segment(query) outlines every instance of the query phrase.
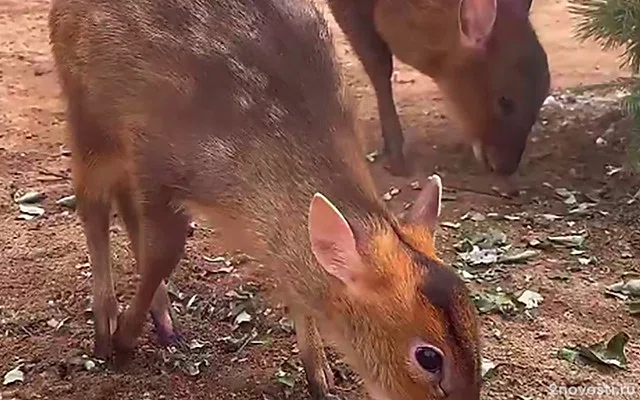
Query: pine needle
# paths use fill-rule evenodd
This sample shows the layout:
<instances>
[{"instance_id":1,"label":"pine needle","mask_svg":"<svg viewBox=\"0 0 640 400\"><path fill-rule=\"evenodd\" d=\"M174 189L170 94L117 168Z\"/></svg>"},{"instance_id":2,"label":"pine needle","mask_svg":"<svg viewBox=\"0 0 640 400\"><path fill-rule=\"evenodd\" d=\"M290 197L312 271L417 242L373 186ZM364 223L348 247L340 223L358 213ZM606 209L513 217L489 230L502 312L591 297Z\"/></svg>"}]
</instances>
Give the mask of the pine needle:
<instances>
[{"instance_id":1,"label":"pine needle","mask_svg":"<svg viewBox=\"0 0 640 400\"><path fill-rule=\"evenodd\" d=\"M640 0L569 0L569 12L577 17L575 32L577 38L583 41L592 40L600 45L603 50L623 49L621 68L630 68L633 74L637 74L640 70Z\"/></svg>"}]
</instances>

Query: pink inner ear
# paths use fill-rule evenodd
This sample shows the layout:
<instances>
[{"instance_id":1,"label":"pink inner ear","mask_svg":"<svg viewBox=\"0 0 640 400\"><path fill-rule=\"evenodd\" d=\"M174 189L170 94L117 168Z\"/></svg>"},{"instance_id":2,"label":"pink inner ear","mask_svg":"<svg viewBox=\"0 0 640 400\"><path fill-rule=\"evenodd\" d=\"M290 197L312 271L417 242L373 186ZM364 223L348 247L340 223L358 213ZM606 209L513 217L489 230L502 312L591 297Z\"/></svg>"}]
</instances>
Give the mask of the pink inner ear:
<instances>
[{"instance_id":1,"label":"pink inner ear","mask_svg":"<svg viewBox=\"0 0 640 400\"><path fill-rule=\"evenodd\" d=\"M347 221L337 208L327 199L319 193L314 196L310 207L309 224L309 231L312 250L318 262L327 272L348 284L353 283L358 267L359 255L357 251L355 237Z\"/></svg>"},{"instance_id":2,"label":"pink inner ear","mask_svg":"<svg viewBox=\"0 0 640 400\"><path fill-rule=\"evenodd\" d=\"M466 45L473 46L479 46L483 45L491 34L495 22L497 10L497 0L461 0L459 14L459 27L461 35L461 39Z\"/></svg>"}]
</instances>

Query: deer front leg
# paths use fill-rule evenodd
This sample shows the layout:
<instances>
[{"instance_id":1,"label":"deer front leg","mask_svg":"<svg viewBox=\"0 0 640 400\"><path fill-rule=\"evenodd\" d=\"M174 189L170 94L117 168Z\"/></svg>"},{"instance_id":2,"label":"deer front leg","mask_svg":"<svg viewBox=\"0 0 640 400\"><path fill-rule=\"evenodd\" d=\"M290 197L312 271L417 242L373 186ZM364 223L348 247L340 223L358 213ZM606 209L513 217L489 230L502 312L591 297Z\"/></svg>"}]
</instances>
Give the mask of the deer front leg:
<instances>
[{"instance_id":1,"label":"deer front leg","mask_svg":"<svg viewBox=\"0 0 640 400\"><path fill-rule=\"evenodd\" d=\"M376 31L373 15L373 2L356 2L340 0L328 0L328 4L336 21L347 37L355 53L361 62L373 86L376 96L381 127L384 144L383 152L388 159L387 167L393 175L402 176L408 175L409 171L403 151L404 137L394 101L391 79L393 68L393 62L392 53L387 44Z\"/></svg>"},{"instance_id":2,"label":"deer front leg","mask_svg":"<svg viewBox=\"0 0 640 400\"><path fill-rule=\"evenodd\" d=\"M320 336L314 319L301 314L295 315L294 313L293 317L298 347L300 351L300 355L306 375L310 394L313 400L339 400L339 397L332 393L334 386L334 381L333 374L322 344L322 340Z\"/></svg>"}]
</instances>

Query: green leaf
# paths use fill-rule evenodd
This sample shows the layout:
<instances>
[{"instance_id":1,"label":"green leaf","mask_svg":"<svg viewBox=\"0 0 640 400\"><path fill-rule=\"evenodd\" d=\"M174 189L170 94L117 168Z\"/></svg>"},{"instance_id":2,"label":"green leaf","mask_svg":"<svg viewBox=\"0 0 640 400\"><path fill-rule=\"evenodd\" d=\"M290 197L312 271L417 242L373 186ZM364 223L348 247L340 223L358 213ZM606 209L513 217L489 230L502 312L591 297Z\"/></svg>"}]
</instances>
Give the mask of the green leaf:
<instances>
[{"instance_id":1,"label":"green leaf","mask_svg":"<svg viewBox=\"0 0 640 400\"><path fill-rule=\"evenodd\" d=\"M72 209L75 209L77 204L76 196L75 195L71 195L69 196L63 197L56 201L56 204Z\"/></svg>"},{"instance_id":2,"label":"green leaf","mask_svg":"<svg viewBox=\"0 0 640 400\"><path fill-rule=\"evenodd\" d=\"M34 191L29 191L15 200L17 203L22 204L32 204L40 202L45 197L43 193L42 192Z\"/></svg>"},{"instance_id":3,"label":"green leaf","mask_svg":"<svg viewBox=\"0 0 640 400\"><path fill-rule=\"evenodd\" d=\"M563 348L558 351L558 357L565 360L573 363L574 362L579 358L579 352L573 349L567 348Z\"/></svg>"},{"instance_id":4,"label":"green leaf","mask_svg":"<svg viewBox=\"0 0 640 400\"><path fill-rule=\"evenodd\" d=\"M469 265L489 265L498 262L501 255L505 253L510 246L507 241L507 237L505 233L497 230L489 230L488 232L480 233L472 235L455 244L454 247L458 252L458 257ZM514 261L507 257L507 262L514 262Z\"/></svg>"},{"instance_id":5,"label":"green leaf","mask_svg":"<svg viewBox=\"0 0 640 400\"><path fill-rule=\"evenodd\" d=\"M551 236L546 239L555 244L571 248L581 248L584 244L586 239L586 235L565 235L561 236Z\"/></svg>"},{"instance_id":6,"label":"green leaf","mask_svg":"<svg viewBox=\"0 0 640 400\"><path fill-rule=\"evenodd\" d=\"M477 235L472 239L474 243L473 244L477 245L483 249L489 249L504 246L508 244L508 240L507 236L504 232L497 230L493 229L486 233Z\"/></svg>"},{"instance_id":7,"label":"green leaf","mask_svg":"<svg viewBox=\"0 0 640 400\"><path fill-rule=\"evenodd\" d=\"M569 189L563 188L556 188L555 190L556 194L564 199L564 203L567 205L573 205L577 203L577 201L574 192L567 190Z\"/></svg>"},{"instance_id":8,"label":"green leaf","mask_svg":"<svg viewBox=\"0 0 640 400\"><path fill-rule=\"evenodd\" d=\"M640 279L630 279L630 280L619 282L614 284L607 287L606 290L610 292L619 293L628 296L635 296L640 297Z\"/></svg>"},{"instance_id":9,"label":"green leaf","mask_svg":"<svg viewBox=\"0 0 640 400\"><path fill-rule=\"evenodd\" d=\"M19 206L20 213L19 218L26 220L33 220L38 218L44 215L45 211L43 208L36 205L28 204L24 204L20 203Z\"/></svg>"},{"instance_id":10,"label":"green leaf","mask_svg":"<svg viewBox=\"0 0 640 400\"><path fill-rule=\"evenodd\" d=\"M172 281L168 281L167 284L167 291L169 295L181 301L185 299L186 298L186 294L180 291L180 290Z\"/></svg>"},{"instance_id":11,"label":"green leaf","mask_svg":"<svg viewBox=\"0 0 640 400\"><path fill-rule=\"evenodd\" d=\"M515 215L504 215L503 218L508 221L517 221L521 219L519 216Z\"/></svg>"},{"instance_id":12,"label":"green leaf","mask_svg":"<svg viewBox=\"0 0 640 400\"><path fill-rule=\"evenodd\" d=\"M538 255L538 251L532 250L525 250L517 253L511 254L506 254L499 257L498 261L501 263L524 263L529 260L534 258Z\"/></svg>"},{"instance_id":13,"label":"green leaf","mask_svg":"<svg viewBox=\"0 0 640 400\"><path fill-rule=\"evenodd\" d=\"M469 219L475 222L480 222L485 220L486 218L484 215L476 211L469 211L460 218L461 220L465 220Z\"/></svg>"},{"instance_id":14,"label":"green leaf","mask_svg":"<svg viewBox=\"0 0 640 400\"><path fill-rule=\"evenodd\" d=\"M210 345L210 342L201 342L197 339L193 339L189 342L188 346L190 350L202 349L203 348L208 345Z\"/></svg>"},{"instance_id":15,"label":"green leaf","mask_svg":"<svg viewBox=\"0 0 640 400\"><path fill-rule=\"evenodd\" d=\"M293 388L295 385L295 377L291 374L285 371L281 370L280 370L276 373L277 381L277 382L281 384L290 388Z\"/></svg>"},{"instance_id":16,"label":"green leaf","mask_svg":"<svg viewBox=\"0 0 640 400\"><path fill-rule=\"evenodd\" d=\"M629 335L624 332L619 332L606 342L599 342L589 346L585 346L579 345L573 348L564 348L559 351L559 356L564 359L573 362L578 360L585 361L589 363L615 367L621 369L627 370L627 361L625 353L625 347L629 340Z\"/></svg>"},{"instance_id":17,"label":"green leaf","mask_svg":"<svg viewBox=\"0 0 640 400\"><path fill-rule=\"evenodd\" d=\"M493 264L497 262L499 258L498 249L482 249L477 246L473 246L472 250L468 252L464 253L459 253L459 257L466 263L470 265L488 265Z\"/></svg>"},{"instance_id":18,"label":"green leaf","mask_svg":"<svg viewBox=\"0 0 640 400\"><path fill-rule=\"evenodd\" d=\"M640 301L635 301L628 303L628 306L630 315L640 315Z\"/></svg>"},{"instance_id":19,"label":"green leaf","mask_svg":"<svg viewBox=\"0 0 640 400\"><path fill-rule=\"evenodd\" d=\"M480 313L499 313L505 315L513 314L518 308L515 300L512 296L504 294L482 293L473 296L472 299L477 308Z\"/></svg>"},{"instance_id":20,"label":"green leaf","mask_svg":"<svg viewBox=\"0 0 640 400\"><path fill-rule=\"evenodd\" d=\"M204 363L202 362L194 362L190 360L185 360L180 364L183 372L188 376L194 377L199 375L201 372L200 366Z\"/></svg>"},{"instance_id":21,"label":"green leaf","mask_svg":"<svg viewBox=\"0 0 640 400\"><path fill-rule=\"evenodd\" d=\"M545 214L541 214L541 218L542 216L545 220L552 221L558 220L563 218L564 217L553 214L547 213Z\"/></svg>"},{"instance_id":22,"label":"green leaf","mask_svg":"<svg viewBox=\"0 0 640 400\"><path fill-rule=\"evenodd\" d=\"M250 322L253 318L250 314L243 310L235 317L234 321L234 325L238 326L239 325Z\"/></svg>"}]
</instances>

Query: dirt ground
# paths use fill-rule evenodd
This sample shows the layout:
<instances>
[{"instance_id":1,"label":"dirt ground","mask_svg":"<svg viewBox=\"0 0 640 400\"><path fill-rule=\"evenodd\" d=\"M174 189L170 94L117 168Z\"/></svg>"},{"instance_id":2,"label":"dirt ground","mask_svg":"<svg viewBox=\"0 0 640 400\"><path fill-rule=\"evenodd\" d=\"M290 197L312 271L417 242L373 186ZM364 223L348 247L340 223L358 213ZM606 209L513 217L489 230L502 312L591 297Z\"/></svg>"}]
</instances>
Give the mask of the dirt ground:
<instances>
[{"instance_id":1,"label":"dirt ground","mask_svg":"<svg viewBox=\"0 0 640 400\"><path fill-rule=\"evenodd\" d=\"M267 400L308 398L294 344L294 337L280 305L270 300L273 287L269 281L255 279L260 269L258 262L244 262L229 268L210 259L235 249L219 249L216 237L225 227L196 226L187 246L187 254L172 279L181 294L175 297L176 318L190 346L178 349L161 349L155 344L150 327L142 338L133 363L112 371L81 357L92 350L92 328L88 311L91 279L83 233L75 213L55 201L72 194L67 154L63 147L64 113L50 55L46 28L47 0L0 0L0 247L0 376L21 365L24 381L0 387L0 399L216 399ZM371 164L382 194L395 185L401 192L389 202L397 211L416 194L410 183L438 170L447 189L442 220L451 223L439 230L439 249L444 260L459 262L453 245L469 235L500 230L514 247L531 247L548 236L588 234L584 249L542 248L528 263L465 267L475 293L502 291L518 295L526 288L544 297L538 307L506 315L491 313L482 314L484 357L497 366L486 378L485 399L565 399L550 386L632 385L640 382L640 323L630 315L622 296L605 296L605 288L633 272L640 273L639 203L631 197L640 189L640 179L629 172L625 150L630 126L610 104L615 95L597 90L590 95L565 95L545 108L532 136L519 175L522 195L509 201L492 192L493 179L476 164L443 110L441 96L429 79L403 65L397 63L396 102L408 139L411 161L421 166L420 174L410 179L390 178L377 163ZM572 39L572 27L565 0L538 0L534 2L533 20L551 61L554 94L575 86L605 83L626 75L618 70L616 54L601 52L595 44L581 44ZM361 117L368 131L372 151L381 143L373 90L344 38L327 12L336 32L340 58L360 105ZM626 348L628 370L572 363L557 355L561 348L604 341L620 331L631 336ZM117 293L121 302L129 300L137 281L123 228L115 219L112 231ZM45 215L33 220L23 220L14 197L29 191L42 191ZM333 355L339 391L349 400L363 398L357 378ZM233 323L241 310L252 319L238 327ZM568 213L582 203L596 204L581 213ZM600 398L637 399L637 394L619 394ZM574 198L559 187L575 191Z\"/></svg>"}]
</instances>

